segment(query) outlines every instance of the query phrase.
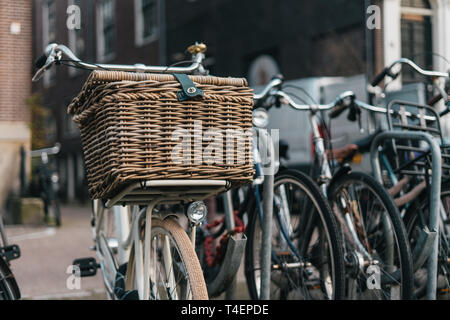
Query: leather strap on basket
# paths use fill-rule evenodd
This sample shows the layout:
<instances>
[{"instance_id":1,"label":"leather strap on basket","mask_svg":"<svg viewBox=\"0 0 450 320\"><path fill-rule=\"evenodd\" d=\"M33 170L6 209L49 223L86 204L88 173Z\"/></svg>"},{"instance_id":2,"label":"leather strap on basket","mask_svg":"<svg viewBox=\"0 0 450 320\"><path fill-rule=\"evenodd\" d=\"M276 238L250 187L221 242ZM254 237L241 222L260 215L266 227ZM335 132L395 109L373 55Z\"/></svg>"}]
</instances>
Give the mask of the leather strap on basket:
<instances>
[{"instance_id":1,"label":"leather strap on basket","mask_svg":"<svg viewBox=\"0 0 450 320\"><path fill-rule=\"evenodd\" d=\"M204 91L196 87L193 81L185 74L173 74L180 84L181 84L182 90L181 90L177 92L177 96L179 101L184 101L197 98L198 97L203 97L204 95Z\"/></svg>"}]
</instances>

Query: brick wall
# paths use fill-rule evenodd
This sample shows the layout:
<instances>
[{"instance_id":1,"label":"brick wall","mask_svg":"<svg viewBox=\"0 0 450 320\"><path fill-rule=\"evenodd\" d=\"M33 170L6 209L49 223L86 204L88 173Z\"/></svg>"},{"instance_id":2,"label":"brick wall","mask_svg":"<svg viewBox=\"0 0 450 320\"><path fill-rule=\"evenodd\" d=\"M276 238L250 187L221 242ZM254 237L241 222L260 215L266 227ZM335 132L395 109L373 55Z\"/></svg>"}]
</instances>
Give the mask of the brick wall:
<instances>
[{"instance_id":1,"label":"brick wall","mask_svg":"<svg viewBox=\"0 0 450 320\"><path fill-rule=\"evenodd\" d=\"M31 93L32 30L32 1L28 0L0 0L0 121L29 121L29 109L26 104L26 99ZM15 24L16 28L20 26L20 30L16 29L17 34L11 34L11 24Z\"/></svg>"},{"instance_id":2,"label":"brick wall","mask_svg":"<svg viewBox=\"0 0 450 320\"><path fill-rule=\"evenodd\" d=\"M28 125L30 117L29 108L26 103L26 99L31 95L32 27L32 0L0 0L0 176L2 180L0 187L0 208L8 196L19 193L20 185L20 149L22 145L27 151L30 147L30 130ZM27 169L29 173L30 163L26 163Z\"/></svg>"}]
</instances>

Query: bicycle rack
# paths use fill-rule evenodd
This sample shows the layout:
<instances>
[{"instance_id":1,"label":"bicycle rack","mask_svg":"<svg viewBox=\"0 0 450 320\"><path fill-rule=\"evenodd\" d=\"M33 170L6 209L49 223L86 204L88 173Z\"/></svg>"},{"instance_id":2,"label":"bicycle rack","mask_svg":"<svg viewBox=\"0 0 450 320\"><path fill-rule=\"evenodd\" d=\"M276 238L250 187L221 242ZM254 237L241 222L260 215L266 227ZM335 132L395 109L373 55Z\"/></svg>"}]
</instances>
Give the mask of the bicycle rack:
<instances>
[{"instance_id":1,"label":"bicycle rack","mask_svg":"<svg viewBox=\"0 0 450 320\"><path fill-rule=\"evenodd\" d=\"M272 249L272 229L273 211L274 173L270 174L266 174L264 178L264 184L262 204L263 209L262 230L261 259L261 279L260 300L270 300L270 283L271 277L272 255L271 257ZM274 148L270 136L264 134L262 135L265 145L268 146L268 151L270 159L270 164L274 169L275 159Z\"/></svg>"},{"instance_id":2,"label":"bicycle rack","mask_svg":"<svg viewBox=\"0 0 450 320\"><path fill-rule=\"evenodd\" d=\"M224 259L220 265L220 269L217 275L212 282L208 283L207 284L208 293L210 297L216 297L218 296L228 289L234 280L240 265L243 256L247 239L244 234L242 239L238 239L233 236L229 238L227 243L227 247Z\"/></svg>"},{"instance_id":3,"label":"bicycle rack","mask_svg":"<svg viewBox=\"0 0 450 320\"><path fill-rule=\"evenodd\" d=\"M384 140L392 139L399 139L421 141L426 142L430 148L432 160L432 167L430 197L430 217L429 226L430 234L434 234L433 238L428 240L424 239L423 243L432 248L428 257L428 264L427 268L428 272L427 287L427 299L432 300L436 300L437 274L438 244L438 222L440 199L441 185L442 169L441 165L442 159L440 146L434 137L430 134L426 132L400 131L389 130L379 134L374 139L371 146L371 164L373 172L376 178L381 184L383 183L381 173L380 165L378 161L378 148ZM423 260L425 257L421 257Z\"/></svg>"}]
</instances>

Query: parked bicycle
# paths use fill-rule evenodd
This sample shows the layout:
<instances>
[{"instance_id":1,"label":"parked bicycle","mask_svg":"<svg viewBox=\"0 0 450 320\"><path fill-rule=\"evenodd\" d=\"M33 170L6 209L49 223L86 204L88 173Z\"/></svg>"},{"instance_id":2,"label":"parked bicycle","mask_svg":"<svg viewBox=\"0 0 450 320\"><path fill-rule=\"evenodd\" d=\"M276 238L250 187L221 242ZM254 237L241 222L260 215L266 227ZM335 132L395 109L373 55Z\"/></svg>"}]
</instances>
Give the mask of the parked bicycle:
<instances>
[{"instance_id":1,"label":"parked bicycle","mask_svg":"<svg viewBox=\"0 0 450 320\"><path fill-rule=\"evenodd\" d=\"M371 93L375 93L376 101L380 102L384 95L384 90L375 86L387 77L393 79L397 78L401 71L394 71L397 65L407 65L426 78L430 79L436 94L428 100L427 105L432 106L442 101L446 108L438 114L435 110L425 105L403 101L393 101L386 107L373 106L357 100L353 97L351 102L345 106L349 110L349 118L355 119L359 117L360 109L364 109L372 113L385 114L388 129L410 132L420 132L433 135L441 145L442 166L443 178L441 188L438 213L432 222L430 212L433 201L435 184L440 184L430 175L432 165L431 152L428 141L428 147L423 146L423 136L413 136L395 140L391 137L380 148L372 143L382 132L381 127L361 143L342 148L342 150L349 150L348 155L350 159L355 152L367 153L376 151L377 155L371 155L376 176L389 190L401 212L406 228L412 251L414 266L414 297L421 298L435 299L437 295L447 295L449 288L449 263L448 253L449 243L448 216L450 211L449 207L448 176L449 162L448 149L440 125L440 118L450 112L448 96L450 86L448 73L424 70L408 59L402 58L392 63L376 76L369 87ZM439 240L436 254L431 254L437 236ZM435 272L436 277L428 275ZM441 163L439 159L435 159L436 163ZM385 90L390 85L386 83ZM379 144L385 140L380 139ZM339 113L345 110L342 108Z\"/></svg>"},{"instance_id":2,"label":"parked bicycle","mask_svg":"<svg viewBox=\"0 0 450 320\"><path fill-rule=\"evenodd\" d=\"M375 94L376 101L380 103L388 84L382 89L376 86L386 78L395 79L400 74L400 70L394 71L398 65L406 65L425 78L430 79L436 94L428 100L426 105L397 100L393 101L386 107L373 106L354 99L348 106L351 113L358 114L362 108L372 113L385 114L386 122L389 130L408 132L418 132L430 134L430 139L435 139L441 146L441 159L435 159L436 162L441 163L442 181L433 181L432 172L432 156L429 144L423 147L423 141L419 141L417 137L405 137L401 139L392 138L378 141L383 145L378 148L372 147L372 152L376 151L377 155L372 154L374 165L379 160L379 165L375 167L375 173L389 190L401 212L405 224L412 250L414 265L414 297L421 298L435 299L437 295L447 295L450 289L450 264L449 260L450 244L449 216L450 212L450 193L449 176L450 160L448 143L442 133L440 118L450 112L450 104L448 92L450 92L449 73L423 70L412 61L404 57L394 62L375 77L369 88L371 93ZM440 201L437 215L430 215L431 206L433 202L434 184L441 184ZM360 152L369 152L372 141L381 134L380 129L368 139L365 148L358 148ZM441 100L446 107L440 113L435 109L428 106L436 106ZM438 238L436 255L432 254L434 240ZM431 272L436 273L436 277L428 276Z\"/></svg>"},{"instance_id":3,"label":"parked bicycle","mask_svg":"<svg viewBox=\"0 0 450 320\"><path fill-rule=\"evenodd\" d=\"M85 258L74 261L81 276L95 275L97 268L101 268L108 297L114 299L207 299L208 295L201 267L195 251L196 228L206 216L207 208L201 200L221 193L230 188L230 184L251 180L251 167L215 166L184 166L179 170L172 164L173 158L165 158L166 152L171 153L175 143L171 139L170 132L178 121L190 131L192 119L204 119L208 126L217 126L216 115L221 112L221 105L227 102L230 106L222 113L234 119L243 119L241 123L246 124L247 115L238 113L243 110L251 115L252 95L244 79L205 77L192 77L197 85L184 74L190 73L207 74L202 64L206 48L205 44L196 44L187 49L192 55L192 64L186 67L162 66L93 64L81 61L64 45L51 44L46 48L45 55L38 60L39 69L33 79L38 80L53 64L66 64L94 71L95 80L86 84L82 94L76 98L70 108L77 109L84 102L88 107L84 113L77 113L76 117L81 123L93 115L93 109L101 102L107 102L95 114L96 119L89 128L82 126L81 130L90 190L94 198L92 205L92 232L99 264L94 258ZM116 170L135 178L117 191L113 187L109 174ZM121 121L131 121L132 130L124 129L114 136L113 131ZM92 128L108 128L99 138L85 133ZM118 155L118 149L114 149L116 141L121 141L121 152L135 152L132 160L130 153ZM93 97L88 95L95 91L98 84L102 84L103 95ZM180 204L185 209L183 213L171 211L172 204ZM126 96L127 102L114 103L107 100ZM114 114L109 126L103 121L109 114ZM144 162L146 171L138 178L138 171ZM103 152L112 151L117 153L109 154L107 158L99 159ZM149 163L162 158L162 162L154 168ZM105 144L95 145L98 140L106 137ZM183 114L187 109L190 113L184 119ZM95 178L102 173L108 178ZM121 160L122 166L112 167ZM188 218L185 226L183 222L183 216ZM160 123L151 116L160 117ZM181 105L181 101L190 101L185 105ZM124 89L117 95L116 89ZM237 93L229 98L234 89ZM201 105L208 110L201 111Z\"/></svg>"},{"instance_id":4,"label":"parked bicycle","mask_svg":"<svg viewBox=\"0 0 450 320\"><path fill-rule=\"evenodd\" d=\"M211 292L217 295L225 291L238 270L242 249L242 236L238 237L245 229L246 241L244 267L248 290L252 299L259 299L261 295L262 271L262 256L266 254L270 255L270 299L296 300L311 299L342 299L344 292L344 263L341 239L335 218L326 200L315 183L303 173L280 166L279 162L272 163L270 168L264 167L268 164L265 156L268 151L274 149L271 138L267 136L268 115L266 110L271 107L269 90L265 89L260 93L255 95L255 104L256 108L253 112L254 137L253 142L253 152L255 168L254 184L245 186L228 193L224 200L225 216L221 219L206 225L201 229L204 246L208 247L213 240L220 238L220 244L216 252L212 255L206 250L202 251L205 261L203 269L212 283L217 283L218 279L229 280L216 292L216 286L210 285ZM272 237L270 252L263 252L261 245L263 237L263 184L265 177L265 169L275 173L273 199L273 218L271 223ZM281 158L285 158L287 150L282 148ZM228 278L223 275L227 271Z\"/></svg>"},{"instance_id":5,"label":"parked bicycle","mask_svg":"<svg viewBox=\"0 0 450 320\"><path fill-rule=\"evenodd\" d=\"M284 89L282 79L274 79L267 88L272 98L272 105L286 104L298 111L309 111L309 120L313 133L315 157L313 167L314 177L319 184L323 194L327 197L334 212L344 239L344 243L346 270L346 289L345 296L349 299L412 299L412 262L405 229L397 208L386 190L373 178L365 173L352 171L349 165L343 164L333 172L330 159L334 153L328 148L331 135L322 117L322 135L319 129L317 117L321 111L332 110L332 114L337 114L350 100L353 93L345 92L340 95L330 104L322 105L313 103L309 105L305 103L301 104L295 102L295 94L287 92L288 86ZM290 86L294 89L300 89Z\"/></svg>"},{"instance_id":6,"label":"parked bicycle","mask_svg":"<svg viewBox=\"0 0 450 320\"><path fill-rule=\"evenodd\" d=\"M61 213L58 193L59 191L59 175L49 164L49 156L58 154L60 150L60 146L58 142L54 147L30 151L30 157L39 157L41 161L37 167L35 172L38 182L38 192L44 204L44 217L46 224L51 224L53 219L56 226L61 226Z\"/></svg>"}]
</instances>

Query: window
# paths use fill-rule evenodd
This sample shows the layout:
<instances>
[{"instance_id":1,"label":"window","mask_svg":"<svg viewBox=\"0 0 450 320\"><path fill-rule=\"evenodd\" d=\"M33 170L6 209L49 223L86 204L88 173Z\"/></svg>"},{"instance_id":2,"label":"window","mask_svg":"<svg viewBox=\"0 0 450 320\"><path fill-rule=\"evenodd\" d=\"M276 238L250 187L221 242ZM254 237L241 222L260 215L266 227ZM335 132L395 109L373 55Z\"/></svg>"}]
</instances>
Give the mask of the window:
<instances>
[{"instance_id":1,"label":"window","mask_svg":"<svg viewBox=\"0 0 450 320\"><path fill-rule=\"evenodd\" d=\"M159 0L135 0L135 39L136 45L140 46L148 43L155 40L158 36L159 29L158 24L159 24L158 17L159 17L158 12L159 6L158 8Z\"/></svg>"},{"instance_id":2,"label":"window","mask_svg":"<svg viewBox=\"0 0 450 320\"><path fill-rule=\"evenodd\" d=\"M432 11L429 1L423 0L402 0L401 17L401 55L414 61L421 67L428 70L433 69L433 57L432 53L433 49L432 42ZM402 77L404 82L412 82L418 80L418 74L409 68L403 68Z\"/></svg>"},{"instance_id":3,"label":"window","mask_svg":"<svg viewBox=\"0 0 450 320\"><path fill-rule=\"evenodd\" d=\"M430 6L429 1L423 0L402 0L401 3L402 7L417 8L423 8L430 9Z\"/></svg>"},{"instance_id":4,"label":"window","mask_svg":"<svg viewBox=\"0 0 450 320\"><path fill-rule=\"evenodd\" d=\"M56 21L56 0L46 0L43 6L43 48L45 48L48 44L56 42L56 28L57 30ZM56 79L56 73L55 68L51 68L45 73L44 78L44 85L48 86L54 83Z\"/></svg>"},{"instance_id":5,"label":"window","mask_svg":"<svg viewBox=\"0 0 450 320\"><path fill-rule=\"evenodd\" d=\"M74 53L78 58L83 59L84 53L84 41L82 31L82 24L80 29L75 28L68 30L68 37L69 47ZM68 6L75 5L81 8L81 0L68 0ZM69 74L73 76L74 75L78 74L80 70L75 68L68 68L69 72Z\"/></svg>"},{"instance_id":6,"label":"window","mask_svg":"<svg viewBox=\"0 0 450 320\"><path fill-rule=\"evenodd\" d=\"M98 59L102 61L106 60L110 60L114 56L115 48L115 36L116 38L115 29L115 0L102 0L99 4L97 12L97 51Z\"/></svg>"}]
</instances>

